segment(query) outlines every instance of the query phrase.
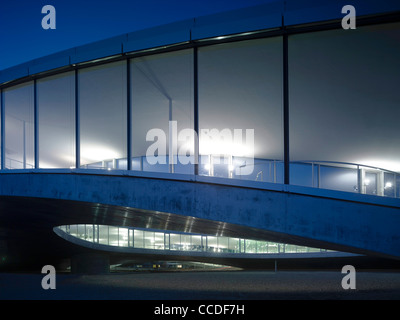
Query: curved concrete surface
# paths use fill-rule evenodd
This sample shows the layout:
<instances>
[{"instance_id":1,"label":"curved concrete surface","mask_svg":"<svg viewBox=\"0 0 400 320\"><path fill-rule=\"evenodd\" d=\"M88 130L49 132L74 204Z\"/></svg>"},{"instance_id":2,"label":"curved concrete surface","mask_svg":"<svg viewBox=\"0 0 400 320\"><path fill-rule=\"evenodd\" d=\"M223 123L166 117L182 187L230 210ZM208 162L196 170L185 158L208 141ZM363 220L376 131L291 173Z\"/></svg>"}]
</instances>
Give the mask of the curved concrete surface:
<instances>
[{"instance_id":1,"label":"curved concrete surface","mask_svg":"<svg viewBox=\"0 0 400 320\"><path fill-rule=\"evenodd\" d=\"M23 197L43 199L52 199L53 211L53 226L78 223L104 223L108 214L115 220L110 225L129 225L135 220L143 225L154 219L158 222L156 228L178 230L232 236L240 232L253 238L296 244L398 259L400 255L400 238L398 232L400 225L400 200L396 199L284 185L230 180L197 176L148 174L131 172L127 174L97 172L81 170L36 170L29 172L20 173L10 172L0 176L0 196L5 197ZM60 200L71 201L80 208L83 204L88 207L88 213L82 221L77 213L72 213L70 207L61 208L64 204ZM65 210L69 218L58 216L58 211ZM2 218L7 220L7 210L2 210ZM31 211L32 216L38 213Z\"/></svg>"}]
</instances>

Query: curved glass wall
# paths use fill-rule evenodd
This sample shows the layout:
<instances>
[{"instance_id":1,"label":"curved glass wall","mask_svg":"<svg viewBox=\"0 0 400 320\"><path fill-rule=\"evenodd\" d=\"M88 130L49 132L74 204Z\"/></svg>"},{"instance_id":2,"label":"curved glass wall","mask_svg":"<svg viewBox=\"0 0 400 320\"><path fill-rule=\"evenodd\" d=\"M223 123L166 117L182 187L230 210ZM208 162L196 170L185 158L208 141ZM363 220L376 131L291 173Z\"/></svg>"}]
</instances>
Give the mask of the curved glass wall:
<instances>
[{"instance_id":1,"label":"curved glass wall","mask_svg":"<svg viewBox=\"0 0 400 320\"><path fill-rule=\"evenodd\" d=\"M200 234L184 233L162 230L152 230L129 227L121 227L102 225L82 224L76 225L67 225L56 227L59 230L73 237L90 242L109 246L142 249L203 252L228 253L248 253L255 254L290 253L333 252L330 250L321 249L301 246L272 242L220 236L215 236Z\"/></svg>"},{"instance_id":2,"label":"curved glass wall","mask_svg":"<svg viewBox=\"0 0 400 320\"><path fill-rule=\"evenodd\" d=\"M400 22L358 27L354 30L337 29L288 35L288 95L283 94L285 46L282 36L234 41L209 45L195 43L191 49L166 48L167 52L147 51L118 62L106 62L92 67L89 62L72 71L45 77L2 89L2 169L59 168L114 169L204 175L223 178L244 179L261 182L284 183L284 128L289 132L290 184L380 196L400 197L400 130L398 125L400 98L396 86L400 81L400 41ZM285 126L283 119L284 100L289 107L289 125ZM199 156L194 155L198 146Z\"/></svg>"},{"instance_id":3,"label":"curved glass wall","mask_svg":"<svg viewBox=\"0 0 400 320\"><path fill-rule=\"evenodd\" d=\"M399 189L399 176L395 173L400 171L400 140L398 119L400 118L400 96L396 85L400 82L400 40L400 22L389 24L358 27L350 32L340 29L293 35L289 37L289 83L290 131L291 183L301 185L394 197ZM392 170L393 172L377 169L377 167Z\"/></svg>"}]
</instances>

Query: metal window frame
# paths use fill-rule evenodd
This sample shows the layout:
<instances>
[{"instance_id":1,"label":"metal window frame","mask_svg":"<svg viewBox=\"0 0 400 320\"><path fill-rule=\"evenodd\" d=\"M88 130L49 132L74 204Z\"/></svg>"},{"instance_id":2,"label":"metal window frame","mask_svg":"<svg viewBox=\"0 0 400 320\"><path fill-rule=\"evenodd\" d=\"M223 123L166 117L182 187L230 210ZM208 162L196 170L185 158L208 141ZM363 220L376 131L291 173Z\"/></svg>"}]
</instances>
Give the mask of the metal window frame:
<instances>
[{"instance_id":1,"label":"metal window frame","mask_svg":"<svg viewBox=\"0 0 400 320\"><path fill-rule=\"evenodd\" d=\"M79 96L79 70L99 65L103 65L126 59L127 77L127 170L132 170L132 126L131 83L130 59L142 56L146 56L189 49L193 49L193 69L194 91L193 96L194 120L194 130L197 134L195 142L195 159L194 174L199 175L199 125L198 56L198 48L218 44L276 37L283 37L283 120L284 142L284 184L290 184L289 111L289 51L288 44L290 35L301 34L313 32L341 29L341 19L291 26L285 26L282 15L282 27L227 36L222 39L220 37L207 39L203 39L165 46L134 52L130 52L76 64L70 65L21 78L0 85L0 101L1 145L0 149L1 153L1 170L5 170L5 116L4 89L33 80L34 86L34 165L35 169L39 168L39 147L37 85L37 80L74 70L75 77L75 167L80 169L80 119ZM357 17L357 27L396 22L400 22L400 12L392 12L361 17Z\"/></svg>"}]
</instances>

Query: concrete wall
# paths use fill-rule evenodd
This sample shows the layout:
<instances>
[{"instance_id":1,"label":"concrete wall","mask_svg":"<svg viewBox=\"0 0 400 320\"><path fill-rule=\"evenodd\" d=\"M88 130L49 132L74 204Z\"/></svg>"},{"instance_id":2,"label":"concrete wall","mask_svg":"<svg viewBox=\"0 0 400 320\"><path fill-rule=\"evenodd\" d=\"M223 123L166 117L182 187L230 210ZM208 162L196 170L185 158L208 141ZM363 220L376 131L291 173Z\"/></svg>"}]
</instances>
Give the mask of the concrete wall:
<instances>
[{"instance_id":1,"label":"concrete wall","mask_svg":"<svg viewBox=\"0 0 400 320\"><path fill-rule=\"evenodd\" d=\"M26 173L11 172L0 174L0 195L32 197L81 201L172 213L180 215L225 222L269 231L282 235L281 242L290 242L291 237L304 239L304 245L314 246L319 242L323 245L330 244L338 250L379 255L400 258L400 200L396 199L284 185L195 176L125 172L107 174L86 170L34 170Z\"/></svg>"}]
</instances>

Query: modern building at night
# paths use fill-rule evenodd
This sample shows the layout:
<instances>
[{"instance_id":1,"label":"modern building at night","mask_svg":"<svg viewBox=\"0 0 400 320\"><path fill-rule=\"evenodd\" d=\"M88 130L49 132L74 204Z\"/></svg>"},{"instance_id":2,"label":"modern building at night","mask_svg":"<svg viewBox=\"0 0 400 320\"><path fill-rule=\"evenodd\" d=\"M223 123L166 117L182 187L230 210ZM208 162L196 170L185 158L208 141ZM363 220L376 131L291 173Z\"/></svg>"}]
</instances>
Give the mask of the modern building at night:
<instances>
[{"instance_id":1,"label":"modern building at night","mask_svg":"<svg viewBox=\"0 0 400 320\"><path fill-rule=\"evenodd\" d=\"M114 262L137 258L204 261L257 268L276 259L323 259L326 265L336 257L386 259L394 263L400 259L400 97L400 3L393 1L353 1L356 12L356 29L342 28L344 1L326 1L318 4L293 0L276 2L242 10L198 18L127 34L37 59L0 72L1 105L0 252L2 267L42 266L66 259L97 263L95 255Z\"/></svg>"}]
</instances>

